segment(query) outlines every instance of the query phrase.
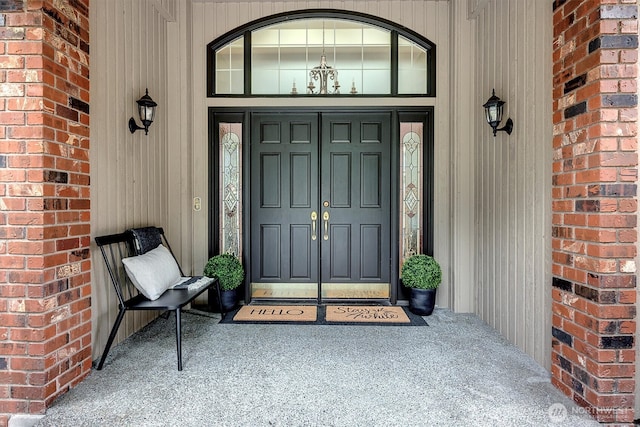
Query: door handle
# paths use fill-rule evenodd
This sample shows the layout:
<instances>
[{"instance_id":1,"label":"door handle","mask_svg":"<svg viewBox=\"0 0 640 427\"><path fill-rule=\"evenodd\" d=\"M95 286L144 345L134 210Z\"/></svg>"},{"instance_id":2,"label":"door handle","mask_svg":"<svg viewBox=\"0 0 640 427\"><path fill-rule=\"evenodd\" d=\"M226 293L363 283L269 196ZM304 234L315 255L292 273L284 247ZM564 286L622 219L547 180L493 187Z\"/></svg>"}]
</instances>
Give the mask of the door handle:
<instances>
[{"instance_id":1,"label":"door handle","mask_svg":"<svg viewBox=\"0 0 640 427\"><path fill-rule=\"evenodd\" d=\"M316 211L312 211L311 215L312 227L312 231L311 238L312 240L316 240L317 238L316 227L317 217L317 213Z\"/></svg>"},{"instance_id":2,"label":"door handle","mask_svg":"<svg viewBox=\"0 0 640 427\"><path fill-rule=\"evenodd\" d=\"M328 211L325 211L323 214L324 226L324 231L323 238L324 240L328 240L329 239L328 230L328 224L330 216Z\"/></svg>"}]
</instances>

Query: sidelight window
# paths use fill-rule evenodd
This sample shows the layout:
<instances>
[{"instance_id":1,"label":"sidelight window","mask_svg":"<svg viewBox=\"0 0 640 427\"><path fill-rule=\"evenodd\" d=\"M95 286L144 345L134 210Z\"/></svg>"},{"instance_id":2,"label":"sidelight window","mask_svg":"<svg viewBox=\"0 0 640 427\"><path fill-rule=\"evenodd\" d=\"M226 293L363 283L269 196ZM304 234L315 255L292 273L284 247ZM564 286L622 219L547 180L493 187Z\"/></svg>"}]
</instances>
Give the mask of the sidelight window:
<instances>
[{"instance_id":1,"label":"sidelight window","mask_svg":"<svg viewBox=\"0 0 640 427\"><path fill-rule=\"evenodd\" d=\"M242 167L241 163L242 143L242 123L228 123L220 122L218 126L219 143L218 147L219 155L220 186L219 191L220 196L219 201L220 205L219 226L220 232L219 236L221 253L230 253L240 257L242 253L241 219L242 215L241 193L242 195L241 180Z\"/></svg>"},{"instance_id":2,"label":"sidelight window","mask_svg":"<svg viewBox=\"0 0 640 427\"><path fill-rule=\"evenodd\" d=\"M400 264L409 257L415 254L429 252L431 244L424 241L424 221L426 212L429 207L429 203L425 194L425 163L424 122L400 121L400 223L399 256Z\"/></svg>"}]
</instances>

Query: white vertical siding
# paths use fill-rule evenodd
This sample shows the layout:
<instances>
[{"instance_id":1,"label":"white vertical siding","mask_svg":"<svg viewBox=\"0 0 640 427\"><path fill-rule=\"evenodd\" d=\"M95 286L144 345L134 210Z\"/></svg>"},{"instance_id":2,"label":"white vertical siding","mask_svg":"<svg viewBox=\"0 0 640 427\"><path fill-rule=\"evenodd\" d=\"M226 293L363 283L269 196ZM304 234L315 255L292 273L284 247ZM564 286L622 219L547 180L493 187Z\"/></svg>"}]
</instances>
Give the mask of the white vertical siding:
<instances>
[{"instance_id":1,"label":"white vertical siding","mask_svg":"<svg viewBox=\"0 0 640 427\"><path fill-rule=\"evenodd\" d=\"M155 8L163 17L167 22L172 22L176 21L178 14L178 9L179 5L176 0L153 0Z\"/></svg>"},{"instance_id":2,"label":"white vertical siding","mask_svg":"<svg viewBox=\"0 0 640 427\"><path fill-rule=\"evenodd\" d=\"M168 184L168 220L171 226L167 233L174 251L186 275L191 273L192 255L191 245L192 229L192 210L192 176L194 172L192 154L192 124L191 119L192 103L192 66L191 31L191 9L190 2L180 2L176 4L176 14L181 18L167 24L167 78L169 83L167 104L168 166L167 174L170 178ZM206 174L207 170L198 172Z\"/></svg>"},{"instance_id":3,"label":"white vertical siding","mask_svg":"<svg viewBox=\"0 0 640 427\"><path fill-rule=\"evenodd\" d=\"M166 18L157 10L154 0L111 0L91 2L90 11L91 45L91 185L91 220L92 236L115 233L130 227L150 224L167 225L168 185L170 178L168 173L167 102ZM101 354L117 311L117 301L106 273L100 252L93 246L93 273L92 277L93 349L94 358ZM133 116L139 124L136 100L145 94L145 88L149 88L149 94L158 104L155 120L146 137L142 130L130 135L127 125L129 118ZM137 312L126 316L118 335L118 341L145 325L154 317L155 313ZM163 4L167 7L173 2L164 0Z\"/></svg>"},{"instance_id":4,"label":"white vertical siding","mask_svg":"<svg viewBox=\"0 0 640 427\"><path fill-rule=\"evenodd\" d=\"M476 283L474 265L475 255L475 203L476 191L474 171L477 145L469 118L475 116L477 109L475 102L475 91L472 71L475 65L476 50L470 48L475 21L467 20L468 13L463 2L451 2L450 52L451 76L449 80L449 96L452 100L449 111L449 119L451 134L447 146L451 146L451 173L449 177L450 193L441 195L441 200L448 201L448 208L451 218L451 236L450 241L452 290L450 307L457 311L474 312L476 300L475 287Z\"/></svg>"},{"instance_id":5,"label":"white vertical siding","mask_svg":"<svg viewBox=\"0 0 640 427\"><path fill-rule=\"evenodd\" d=\"M475 93L476 117L476 190L477 314L546 367L550 367L550 264L552 128L551 103L551 76L552 18L549 3L523 0L500 1L490 0L474 11L477 16L475 35L476 63ZM506 102L504 120L510 116L514 122L514 132L509 136L500 131L495 139L485 121L481 106L489 97L494 87L498 96Z\"/></svg>"}]
</instances>

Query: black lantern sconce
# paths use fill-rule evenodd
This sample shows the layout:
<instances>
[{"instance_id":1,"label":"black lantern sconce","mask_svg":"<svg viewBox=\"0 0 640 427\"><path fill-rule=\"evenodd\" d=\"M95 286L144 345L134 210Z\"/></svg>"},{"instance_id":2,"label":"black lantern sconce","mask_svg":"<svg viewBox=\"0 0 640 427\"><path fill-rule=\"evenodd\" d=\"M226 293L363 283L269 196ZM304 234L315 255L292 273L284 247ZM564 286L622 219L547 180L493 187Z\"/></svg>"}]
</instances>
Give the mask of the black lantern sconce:
<instances>
[{"instance_id":1,"label":"black lantern sconce","mask_svg":"<svg viewBox=\"0 0 640 427\"><path fill-rule=\"evenodd\" d=\"M146 89L145 95L136 101L138 105L138 110L140 119L144 127L139 127L133 117L131 117L128 124L130 132L133 134L135 131L144 129L146 136L148 133L148 129L154 119L157 103L150 97L148 93L148 89Z\"/></svg>"},{"instance_id":2,"label":"black lantern sconce","mask_svg":"<svg viewBox=\"0 0 640 427\"><path fill-rule=\"evenodd\" d=\"M492 127L494 138L498 131L504 131L510 135L513 129L513 122L510 117L507 120L504 127L498 128L502 120L503 110L503 106L505 102L495 95L495 89L493 89L492 95L484 105L487 123Z\"/></svg>"}]
</instances>

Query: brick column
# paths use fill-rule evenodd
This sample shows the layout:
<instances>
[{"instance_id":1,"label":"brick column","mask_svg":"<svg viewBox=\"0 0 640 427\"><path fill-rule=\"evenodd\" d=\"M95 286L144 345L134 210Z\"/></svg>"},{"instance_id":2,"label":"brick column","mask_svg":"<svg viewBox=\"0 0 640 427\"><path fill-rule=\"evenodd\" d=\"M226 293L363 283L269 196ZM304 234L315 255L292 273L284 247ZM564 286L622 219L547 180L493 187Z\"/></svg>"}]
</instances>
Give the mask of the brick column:
<instances>
[{"instance_id":1,"label":"brick column","mask_svg":"<svg viewBox=\"0 0 640 427\"><path fill-rule=\"evenodd\" d=\"M90 255L89 156L89 79L88 0L63 1L57 0L7 0L0 2L0 197L0 425L5 425L12 413L42 414L49 403L87 375L91 367Z\"/></svg>"},{"instance_id":2,"label":"brick column","mask_svg":"<svg viewBox=\"0 0 640 427\"><path fill-rule=\"evenodd\" d=\"M637 91L638 25L636 0L565 1L555 0L553 4L554 13L553 80L554 139L553 180L553 270L552 383L602 422L630 423L634 420L636 301L637 195L638 153L637 144Z\"/></svg>"}]
</instances>

